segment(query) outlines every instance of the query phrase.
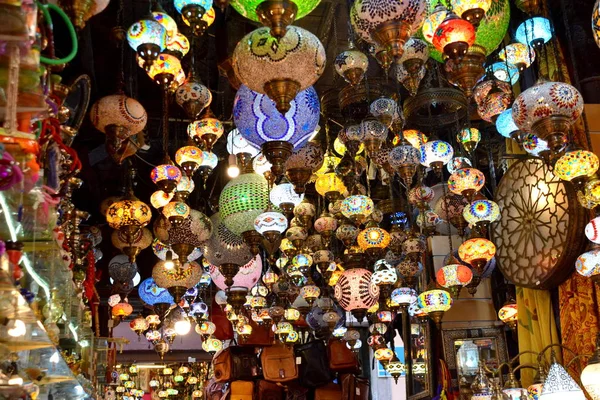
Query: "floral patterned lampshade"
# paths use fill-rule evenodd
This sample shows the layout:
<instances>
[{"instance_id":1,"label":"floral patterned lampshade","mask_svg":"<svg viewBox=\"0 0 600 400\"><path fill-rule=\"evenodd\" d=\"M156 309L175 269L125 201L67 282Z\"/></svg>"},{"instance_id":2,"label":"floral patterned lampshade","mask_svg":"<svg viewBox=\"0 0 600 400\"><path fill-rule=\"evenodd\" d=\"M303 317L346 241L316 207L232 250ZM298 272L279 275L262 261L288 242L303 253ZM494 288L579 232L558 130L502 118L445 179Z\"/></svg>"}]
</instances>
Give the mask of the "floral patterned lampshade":
<instances>
[{"instance_id":1,"label":"floral patterned lampshade","mask_svg":"<svg viewBox=\"0 0 600 400\"><path fill-rule=\"evenodd\" d=\"M419 68L428 60L429 56L429 50L426 42L422 40L415 37L411 37L404 45L404 51L400 60L404 67L413 73L415 68Z\"/></svg>"},{"instance_id":2,"label":"floral patterned lampshade","mask_svg":"<svg viewBox=\"0 0 600 400\"><path fill-rule=\"evenodd\" d=\"M514 302L505 304L499 311L498 316L499 320L508 325L510 323L516 323L518 319L518 311L517 304Z\"/></svg>"},{"instance_id":3,"label":"floral patterned lampshade","mask_svg":"<svg viewBox=\"0 0 600 400\"><path fill-rule=\"evenodd\" d=\"M276 104L268 96L254 91L242 84L235 97L233 115L235 124L241 135L253 146L260 147L266 142L273 141L288 141L297 149L302 147L312 136L319 122L320 108L319 98L315 89L311 86L297 94L290 104L290 108L284 115L276 108Z\"/></svg>"},{"instance_id":4,"label":"floral patterned lampshade","mask_svg":"<svg viewBox=\"0 0 600 400\"><path fill-rule=\"evenodd\" d=\"M428 314L436 312L446 312L452 307L453 301L449 293L444 290L435 289L424 292L419 295L417 301L419 308L424 312Z\"/></svg>"},{"instance_id":5,"label":"floral patterned lampshade","mask_svg":"<svg viewBox=\"0 0 600 400\"><path fill-rule=\"evenodd\" d=\"M399 169L406 166L418 166L420 162L420 151L411 145L401 145L396 147L394 147L389 153L388 163L395 169Z\"/></svg>"},{"instance_id":6,"label":"floral patterned lampshade","mask_svg":"<svg viewBox=\"0 0 600 400\"><path fill-rule=\"evenodd\" d=\"M222 136L224 132L224 128L222 122L215 118L211 117L207 117L193 122L188 125L187 132L189 137L198 143L206 143L205 136L209 135L211 136L210 140L211 144L217 140Z\"/></svg>"},{"instance_id":7,"label":"floral patterned lampshade","mask_svg":"<svg viewBox=\"0 0 600 400\"><path fill-rule=\"evenodd\" d=\"M202 111L204 109L210 105L212 101L212 94L208 88L200 82L192 77L186 80L183 84L178 87L175 94L175 98L178 105L185 109L188 114L191 118L196 118Z\"/></svg>"},{"instance_id":8,"label":"floral patterned lampshade","mask_svg":"<svg viewBox=\"0 0 600 400\"><path fill-rule=\"evenodd\" d=\"M374 357L379 361L387 361L391 360L394 354L392 350L386 347L382 347L384 348L377 349L374 353Z\"/></svg>"},{"instance_id":9,"label":"floral patterned lampshade","mask_svg":"<svg viewBox=\"0 0 600 400\"><path fill-rule=\"evenodd\" d=\"M143 58L140 46L142 47L142 51L146 51L145 46L150 45L152 46L151 51L156 54L155 59L161 51L166 48L167 32L163 25L162 25L154 19L147 18L149 19L141 19L130 26L127 32L127 40L131 48L137 51Z\"/></svg>"},{"instance_id":10,"label":"floral patterned lampshade","mask_svg":"<svg viewBox=\"0 0 600 400\"><path fill-rule=\"evenodd\" d=\"M339 304L344 310L349 311L360 309L366 310L376 304L379 294L379 287L371 282L371 272L365 269L359 268L354 268L343 272L335 286L334 291L335 297Z\"/></svg>"},{"instance_id":11,"label":"floral patterned lampshade","mask_svg":"<svg viewBox=\"0 0 600 400\"><path fill-rule=\"evenodd\" d=\"M246 231L254 230L254 221L269 205L269 194L267 180L262 176L255 173L246 173L230 181L224 188L220 196L219 202L221 215L222 220L226 227L234 233L238 235Z\"/></svg>"},{"instance_id":12,"label":"floral patterned lampshade","mask_svg":"<svg viewBox=\"0 0 600 400\"><path fill-rule=\"evenodd\" d=\"M540 400L557 400L561 399L578 400L585 400L586 398L582 390L579 386L564 368L556 362L552 362L541 393Z\"/></svg>"},{"instance_id":13,"label":"floral patterned lampshade","mask_svg":"<svg viewBox=\"0 0 600 400\"><path fill-rule=\"evenodd\" d=\"M397 119L400 118L400 110L397 103L394 99L386 97L380 97L372 102L370 106L370 111L373 116L378 119L379 122L386 126L388 126ZM365 137L366 139L370 136L367 131L364 131ZM387 130L383 129L378 125L379 130L387 132ZM381 138L382 133L378 133L376 137Z\"/></svg>"},{"instance_id":14,"label":"floral patterned lampshade","mask_svg":"<svg viewBox=\"0 0 600 400\"><path fill-rule=\"evenodd\" d=\"M519 81L520 74L518 68L514 65L503 61L494 63L488 67L493 74L495 78L501 81L511 83L509 84L513 85Z\"/></svg>"},{"instance_id":15,"label":"floral patterned lampshade","mask_svg":"<svg viewBox=\"0 0 600 400\"><path fill-rule=\"evenodd\" d=\"M463 216L469 225L473 226L479 223L490 223L498 220L500 216L500 210L498 204L493 201L485 199L476 199L469 205L463 209Z\"/></svg>"},{"instance_id":16,"label":"floral patterned lampshade","mask_svg":"<svg viewBox=\"0 0 600 400\"><path fill-rule=\"evenodd\" d=\"M577 258L575 265L577 272L583 276L588 277L594 277L600 275L600 249L593 249L589 251L584 253Z\"/></svg>"},{"instance_id":17,"label":"floral patterned lampshade","mask_svg":"<svg viewBox=\"0 0 600 400\"><path fill-rule=\"evenodd\" d=\"M501 113L498 117L496 121L496 128L499 134L507 138L511 138L513 134L519 131L519 127L515 123L513 117L513 112L511 107Z\"/></svg>"},{"instance_id":18,"label":"floral patterned lampshade","mask_svg":"<svg viewBox=\"0 0 600 400\"><path fill-rule=\"evenodd\" d=\"M471 269L464 265L460 264L449 264L441 268L436 274L437 283L446 288L457 287L462 287L467 285L472 281L473 275Z\"/></svg>"},{"instance_id":19,"label":"floral patterned lampshade","mask_svg":"<svg viewBox=\"0 0 600 400\"><path fill-rule=\"evenodd\" d=\"M146 304L152 306L158 303L163 303L172 304L174 301L172 295L164 288L159 287L156 283L152 277L150 277L141 282L138 288L138 293L142 301Z\"/></svg>"},{"instance_id":20,"label":"floral patterned lampshade","mask_svg":"<svg viewBox=\"0 0 600 400\"><path fill-rule=\"evenodd\" d=\"M330 233L336 230L338 225L337 220L332 215L327 213L323 213L315 222L314 225L315 231L321 234L325 234Z\"/></svg>"},{"instance_id":21,"label":"floral patterned lampshade","mask_svg":"<svg viewBox=\"0 0 600 400\"><path fill-rule=\"evenodd\" d=\"M179 59L173 55L165 53L161 53L153 63L151 67L146 71L149 77L154 80L157 76L161 74L165 74L172 75L172 79L180 74L179 73L182 69L181 64ZM138 65L143 66L144 61L142 58L138 58Z\"/></svg>"},{"instance_id":22,"label":"floral patterned lampshade","mask_svg":"<svg viewBox=\"0 0 600 400\"><path fill-rule=\"evenodd\" d=\"M326 59L325 49L317 37L308 31L295 26L288 26L286 35L281 40L271 36L270 29L265 27L259 28L250 33L240 40L233 53L233 68L238 79L252 91L268 95L273 100L277 100L277 107L280 112L287 112L291 106L291 102L301 90L307 89L316 82L324 70ZM281 85L275 85L274 82L281 82Z\"/></svg>"},{"instance_id":23,"label":"floral patterned lampshade","mask_svg":"<svg viewBox=\"0 0 600 400\"><path fill-rule=\"evenodd\" d=\"M385 230L378 227L368 227L359 233L357 240L358 244L364 252L370 249L385 249L389 244L391 240L390 234Z\"/></svg>"},{"instance_id":24,"label":"floral patterned lampshade","mask_svg":"<svg viewBox=\"0 0 600 400\"><path fill-rule=\"evenodd\" d=\"M469 47L473 45L475 41L475 27L469 22L460 18L455 13L449 12L443 22L436 28L433 38L433 44L437 50L443 52L446 57L453 59L458 59L465 55Z\"/></svg>"},{"instance_id":25,"label":"floral patterned lampshade","mask_svg":"<svg viewBox=\"0 0 600 400\"><path fill-rule=\"evenodd\" d=\"M599 161L598 156L591 152L586 150L576 150L572 151L568 151L559 158L555 163L554 172L560 179L567 181L576 181L586 177L591 176L596 173L599 167Z\"/></svg>"},{"instance_id":26,"label":"floral patterned lampshade","mask_svg":"<svg viewBox=\"0 0 600 400\"><path fill-rule=\"evenodd\" d=\"M342 52L337 56L334 62L334 66L337 73L345 79L349 83L356 85L361 81L368 67L368 57L360 51L354 48L353 43L350 43L350 48Z\"/></svg>"},{"instance_id":27,"label":"floral patterned lampshade","mask_svg":"<svg viewBox=\"0 0 600 400\"><path fill-rule=\"evenodd\" d=\"M403 138L411 144L411 145L417 149L420 149L423 144L427 143L428 139L426 135L420 131L411 129L412 130L404 130L402 133ZM398 145L401 141L399 137L395 137L393 143L394 146Z\"/></svg>"},{"instance_id":28,"label":"floral patterned lampshade","mask_svg":"<svg viewBox=\"0 0 600 400\"><path fill-rule=\"evenodd\" d=\"M202 273L202 269L198 263L192 261L192 262L187 263L178 268L173 268L169 269L165 267L163 262L159 262L153 267L152 276L158 286L167 289L174 287L179 287L190 288L196 285L200 280Z\"/></svg>"},{"instance_id":29,"label":"floral patterned lampshade","mask_svg":"<svg viewBox=\"0 0 600 400\"><path fill-rule=\"evenodd\" d=\"M266 232L274 231L277 232L282 233L286 230L288 226L288 222L286 217L282 214L278 212L269 211L261 214L255 219L254 226L257 232L258 232L262 235Z\"/></svg>"},{"instance_id":30,"label":"floral patterned lampshade","mask_svg":"<svg viewBox=\"0 0 600 400\"><path fill-rule=\"evenodd\" d=\"M434 140L423 144L420 148L420 158L421 164L427 167L434 167L438 166L440 167L448 163L452 158L454 154L454 151L452 147L449 143L439 140Z\"/></svg>"},{"instance_id":31,"label":"floral patterned lampshade","mask_svg":"<svg viewBox=\"0 0 600 400\"><path fill-rule=\"evenodd\" d=\"M461 244L458 250L459 257L464 261L474 266L476 269L481 270L484 265L494 257L496 250L496 246L490 241L484 238L474 238L466 241Z\"/></svg>"},{"instance_id":32,"label":"floral patterned lampshade","mask_svg":"<svg viewBox=\"0 0 600 400\"><path fill-rule=\"evenodd\" d=\"M360 231L354 225L344 224L337 228L336 233L336 237L340 240L347 246L351 245L356 239Z\"/></svg>"},{"instance_id":33,"label":"floral patterned lampshade","mask_svg":"<svg viewBox=\"0 0 600 400\"><path fill-rule=\"evenodd\" d=\"M341 210L342 214L347 218L354 220L363 221L372 213L374 208L374 204L372 200L367 196L361 195L353 195L349 196L342 201Z\"/></svg>"},{"instance_id":34,"label":"floral patterned lampshade","mask_svg":"<svg viewBox=\"0 0 600 400\"><path fill-rule=\"evenodd\" d=\"M511 43L501 50L498 54L499 59L517 67L519 71L522 71L530 66L535 60L535 51L530 47L526 44L520 43Z\"/></svg>"},{"instance_id":35,"label":"floral patterned lampshade","mask_svg":"<svg viewBox=\"0 0 600 400\"><path fill-rule=\"evenodd\" d=\"M524 136L522 145L524 150L528 153L535 156L540 156L544 154L544 152L549 152L550 149L547 141L539 138L533 134L529 133Z\"/></svg>"},{"instance_id":36,"label":"floral patterned lampshade","mask_svg":"<svg viewBox=\"0 0 600 400\"><path fill-rule=\"evenodd\" d=\"M448 180L448 187L451 192L455 194L460 194L464 196L468 195L470 196L482 189L485 184L485 176L481 171L475 168L462 168L452 174Z\"/></svg>"},{"instance_id":37,"label":"floral patterned lampshade","mask_svg":"<svg viewBox=\"0 0 600 400\"><path fill-rule=\"evenodd\" d=\"M535 47L539 47L549 41L553 37L551 24L549 20L543 17L533 17L522 22L518 27L515 33L515 40L525 45Z\"/></svg>"},{"instance_id":38,"label":"floral patterned lampshade","mask_svg":"<svg viewBox=\"0 0 600 400\"><path fill-rule=\"evenodd\" d=\"M114 229L118 229L129 226L142 227L146 226L150 221L152 216L150 208L144 203L136 199L126 199L113 203L108 209L106 215L108 224Z\"/></svg>"},{"instance_id":39,"label":"floral patterned lampshade","mask_svg":"<svg viewBox=\"0 0 600 400\"><path fill-rule=\"evenodd\" d=\"M180 169L174 165L170 164L162 164L152 169L150 176L152 181L162 190L167 193L172 192L176 188L177 184L181 180L182 174Z\"/></svg>"},{"instance_id":40,"label":"floral patterned lampshade","mask_svg":"<svg viewBox=\"0 0 600 400\"><path fill-rule=\"evenodd\" d=\"M417 293L414 289L406 287L400 287L402 288L397 288L392 291L391 298L394 302L401 306L408 306L414 303L417 299Z\"/></svg>"},{"instance_id":41,"label":"floral patterned lampshade","mask_svg":"<svg viewBox=\"0 0 600 400\"><path fill-rule=\"evenodd\" d=\"M523 131L530 132L544 140L548 140L552 149L561 149L564 145L566 130L580 117L584 106L581 94L571 85L559 82L540 82L521 93L513 103L513 118L517 126ZM549 119L560 121L562 128L548 130L543 122Z\"/></svg>"},{"instance_id":42,"label":"floral patterned lampshade","mask_svg":"<svg viewBox=\"0 0 600 400\"><path fill-rule=\"evenodd\" d=\"M230 3L233 8L241 15L256 22L260 21L256 11L258 6L264 1L262 0L232 0ZM302 18L314 10L320 2L320 0L306 0L302 1L295 1L297 8L297 12L295 15L295 20Z\"/></svg>"},{"instance_id":43,"label":"floral patterned lampshade","mask_svg":"<svg viewBox=\"0 0 600 400\"><path fill-rule=\"evenodd\" d=\"M175 158L176 162L187 176L192 176L197 169L203 162L203 152L198 147L194 146L183 146L176 151Z\"/></svg>"}]
</instances>

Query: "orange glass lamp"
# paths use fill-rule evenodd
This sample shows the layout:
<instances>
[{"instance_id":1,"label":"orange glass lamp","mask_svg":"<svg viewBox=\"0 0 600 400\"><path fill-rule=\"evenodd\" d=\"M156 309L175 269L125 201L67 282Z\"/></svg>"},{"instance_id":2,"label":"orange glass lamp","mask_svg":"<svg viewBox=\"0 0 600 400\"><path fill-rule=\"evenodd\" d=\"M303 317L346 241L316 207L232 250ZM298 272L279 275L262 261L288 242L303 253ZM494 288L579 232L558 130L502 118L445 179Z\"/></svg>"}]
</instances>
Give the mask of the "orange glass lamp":
<instances>
[{"instance_id":1,"label":"orange glass lamp","mask_svg":"<svg viewBox=\"0 0 600 400\"><path fill-rule=\"evenodd\" d=\"M124 301L117 304L113 307L111 311L112 315L115 319L121 319L126 317L130 315L133 311L133 308L128 302L126 298Z\"/></svg>"},{"instance_id":2,"label":"orange glass lamp","mask_svg":"<svg viewBox=\"0 0 600 400\"><path fill-rule=\"evenodd\" d=\"M436 274L436 279L439 285L445 288L450 289L453 293L454 297L458 297L461 289L472 282L473 274L470 268L464 265L456 263L457 264L449 264L441 268Z\"/></svg>"},{"instance_id":3,"label":"orange glass lamp","mask_svg":"<svg viewBox=\"0 0 600 400\"><path fill-rule=\"evenodd\" d=\"M391 236L387 231L375 226L373 227L368 227L358 234L357 241L362 250L373 259L379 259L385 252L391 241Z\"/></svg>"},{"instance_id":4,"label":"orange glass lamp","mask_svg":"<svg viewBox=\"0 0 600 400\"><path fill-rule=\"evenodd\" d=\"M159 189L166 193L170 193L174 191L182 177L182 174L178 167L170 163L166 163L155 167L151 172L150 176L152 181L159 187Z\"/></svg>"},{"instance_id":5,"label":"orange glass lamp","mask_svg":"<svg viewBox=\"0 0 600 400\"><path fill-rule=\"evenodd\" d=\"M188 125L188 136L198 144L204 144L205 150L210 152L214 143L223 135L224 131L223 125L209 110L203 118Z\"/></svg>"},{"instance_id":6,"label":"orange glass lamp","mask_svg":"<svg viewBox=\"0 0 600 400\"><path fill-rule=\"evenodd\" d=\"M518 312L517 303L514 301L509 301L499 310L498 315L499 319L511 329L511 330L516 331L517 326L518 322Z\"/></svg>"},{"instance_id":7,"label":"orange glass lamp","mask_svg":"<svg viewBox=\"0 0 600 400\"><path fill-rule=\"evenodd\" d=\"M475 168L462 168L452 173L448 180L448 187L451 192L455 194L462 195L470 202L472 202L476 193L485 185L485 175L479 170Z\"/></svg>"},{"instance_id":8,"label":"orange glass lamp","mask_svg":"<svg viewBox=\"0 0 600 400\"><path fill-rule=\"evenodd\" d=\"M454 12L449 12L444 21L439 25L435 31L433 39L433 44L437 50L443 52L444 56L449 59L460 60L466 53L468 49L475 41L475 28L469 21L459 18Z\"/></svg>"},{"instance_id":9,"label":"orange glass lamp","mask_svg":"<svg viewBox=\"0 0 600 400\"><path fill-rule=\"evenodd\" d=\"M490 241L484 238L473 238L462 243L458 250L459 257L465 262L471 264L478 275L481 275L485 266L494 256L496 252L496 246Z\"/></svg>"}]
</instances>

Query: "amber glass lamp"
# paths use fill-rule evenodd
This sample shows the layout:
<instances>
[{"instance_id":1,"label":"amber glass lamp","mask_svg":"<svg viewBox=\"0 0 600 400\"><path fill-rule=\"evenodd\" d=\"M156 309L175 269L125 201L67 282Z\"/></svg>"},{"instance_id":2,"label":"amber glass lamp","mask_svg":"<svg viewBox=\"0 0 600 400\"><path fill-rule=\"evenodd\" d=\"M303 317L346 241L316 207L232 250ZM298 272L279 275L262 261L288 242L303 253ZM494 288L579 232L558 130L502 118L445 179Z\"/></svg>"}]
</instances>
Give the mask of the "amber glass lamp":
<instances>
[{"instance_id":1,"label":"amber glass lamp","mask_svg":"<svg viewBox=\"0 0 600 400\"><path fill-rule=\"evenodd\" d=\"M490 241L484 238L473 238L462 243L458 250L459 258L472 265L478 275L481 275L485 266L494 256L496 252L496 246Z\"/></svg>"},{"instance_id":2,"label":"amber glass lamp","mask_svg":"<svg viewBox=\"0 0 600 400\"><path fill-rule=\"evenodd\" d=\"M441 51L446 58L457 60L462 58L466 53L468 49L475 41L475 28L469 21L459 18L454 12L449 12L444 21L439 25L434 34L433 43L437 50Z\"/></svg>"}]
</instances>

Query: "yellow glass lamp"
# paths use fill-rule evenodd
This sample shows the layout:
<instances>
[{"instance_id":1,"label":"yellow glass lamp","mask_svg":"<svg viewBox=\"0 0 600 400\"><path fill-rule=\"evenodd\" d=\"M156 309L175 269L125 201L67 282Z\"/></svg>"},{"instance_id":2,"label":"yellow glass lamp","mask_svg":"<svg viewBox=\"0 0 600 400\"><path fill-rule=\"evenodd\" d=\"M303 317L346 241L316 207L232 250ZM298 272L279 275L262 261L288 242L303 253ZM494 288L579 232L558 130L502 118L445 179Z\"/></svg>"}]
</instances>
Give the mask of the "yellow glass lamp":
<instances>
[{"instance_id":1,"label":"yellow glass lamp","mask_svg":"<svg viewBox=\"0 0 600 400\"><path fill-rule=\"evenodd\" d=\"M494 256L496 252L496 246L490 241L484 238L474 238L466 241L461 244L458 250L459 258L472 265L476 273L481 274L485 266Z\"/></svg>"},{"instance_id":2,"label":"yellow glass lamp","mask_svg":"<svg viewBox=\"0 0 600 400\"><path fill-rule=\"evenodd\" d=\"M322 175L318 177L315 184L315 188L318 193L329 201L332 202L338 199L346 190L346 188L342 180L335 172L331 171Z\"/></svg>"}]
</instances>

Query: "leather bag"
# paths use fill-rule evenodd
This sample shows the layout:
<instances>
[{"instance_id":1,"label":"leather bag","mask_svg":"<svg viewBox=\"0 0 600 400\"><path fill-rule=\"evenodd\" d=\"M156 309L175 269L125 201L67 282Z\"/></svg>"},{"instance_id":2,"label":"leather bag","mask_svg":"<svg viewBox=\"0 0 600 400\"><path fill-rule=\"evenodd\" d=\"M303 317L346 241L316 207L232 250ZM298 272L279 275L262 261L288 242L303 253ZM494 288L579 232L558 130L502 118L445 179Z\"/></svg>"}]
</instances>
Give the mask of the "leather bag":
<instances>
[{"instance_id":1,"label":"leather bag","mask_svg":"<svg viewBox=\"0 0 600 400\"><path fill-rule=\"evenodd\" d=\"M216 355L213 360L214 376L216 382L228 382L236 380L251 380L261 377L261 372L257 357L253 348L241 348L236 346L232 346L225 349Z\"/></svg>"},{"instance_id":2,"label":"leather bag","mask_svg":"<svg viewBox=\"0 0 600 400\"><path fill-rule=\"evenodd\" d=\"M283 392L283 388L274 383L269 382L265 380L259 380L257 386L257 396L258 400L283 400L284 393Z\"/></svg>"},{"instance_id":3,"label":"leather bag","mask_svg":"<svg viewBox=\"0 0 600 400\"><path fill-rule=\"evenodd\" d=\"M277 344L272 346L264 348L261 355L261 362L263 371L264 379L268 381L279 383L288 382L298 378L298 372L293 349L282 344Z\"/></svg>"},{"instance_id":4,"label":"leather bag","mask_svg":"<svg viewBox=\"0 0 600 400\"><path fill-rule=\"evenodd\" d=\"M230 388L230 395L229 400L254 400L254 382L250 381L244 381L238 380L231 382Z\"/></svg>"},{"instance_id":5,"label":"leather bag","mask_svg":"<svg viewBox=\"0 0 600 400\"><path fill-rule=\"evenodd\" d=\"M345 374L340 377L341 387L342 385L342 395L341 400L368 400L370 388L368 379L356 377L355 375L351 374Z\"/></svg>"},{"instance_id":6,"label":"leather bag","mask_svg":"<svg viewBox=\"0 0 600 400\"><path fill-rule=\"evenodd\" d=\"M340 400L342 395L342 389L340 385L339 385L332 382L324 386L320 387L315 390L315 395L314 400Z\"/></svg>"},{"instance_id":7,"label":"leather bag","mask_svg":"<svg viewBox=\"0 0 600 400\"><path fill-rule=\"evenodd\" d=\"M329 367L332 371L342 373L357 373L360 369L358 360L354 353L346 346L346 343L338 339L333 339L329 341L327 348L329 363Z\"/></svg>"},{"instance_id":8,"label":"leather bag","mask_svg":"<svg viewBox=\"0 0 600 400\"><path fill-rule=\"evenodd\" d=\"M325 385L333 380L333 374L329 368L329 363L327 357L327 352L325 344L320 340L316 340L295 346L296 356L301 358L300 371L299 379L301 384L307 387L313 388Z\"/></svg>"}]
</instances>

